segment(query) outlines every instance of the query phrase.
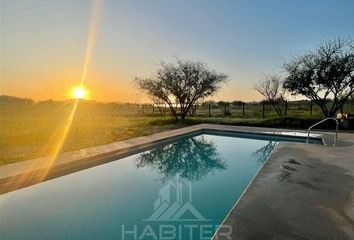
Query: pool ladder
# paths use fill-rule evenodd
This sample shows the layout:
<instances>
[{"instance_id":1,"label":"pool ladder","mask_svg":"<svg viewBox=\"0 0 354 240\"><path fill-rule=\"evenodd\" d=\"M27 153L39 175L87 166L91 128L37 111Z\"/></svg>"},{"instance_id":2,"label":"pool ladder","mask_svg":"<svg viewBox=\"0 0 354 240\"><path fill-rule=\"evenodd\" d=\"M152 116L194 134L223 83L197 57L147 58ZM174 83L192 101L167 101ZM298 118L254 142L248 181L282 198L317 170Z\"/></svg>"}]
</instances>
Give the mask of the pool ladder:
<instances>
[{"instance_id":1,"label":"pool ladder","mask_svg":"<svg viewBox=\"0 0 354 240\"><path fill-rule=\"evenodd\" d=\"M336 122L336 127L335 131L334 138L333 146L336 146L337 141L337 137L338 133L339 122L336 118L330 117L328 118L326 118L320 121L313 125L308 128L307 137L306 143L309 143L309 141L311 130L312 128L328 120L332 120Z\"/></svg>"}]
</instances>

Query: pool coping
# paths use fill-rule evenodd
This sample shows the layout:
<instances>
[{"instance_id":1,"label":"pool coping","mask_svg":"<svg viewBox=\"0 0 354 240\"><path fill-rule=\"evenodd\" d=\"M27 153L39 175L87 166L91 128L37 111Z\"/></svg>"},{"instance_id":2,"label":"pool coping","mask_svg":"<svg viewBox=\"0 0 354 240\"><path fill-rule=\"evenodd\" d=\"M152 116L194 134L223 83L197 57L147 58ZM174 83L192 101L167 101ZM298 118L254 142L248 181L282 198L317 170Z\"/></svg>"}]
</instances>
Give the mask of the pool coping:
<instances>
[{"instance_id":1,"label":"pool coping","mask_svg":"<svg viewBox=\"0 0 354 240\"><path fill-rule=\"evenodd\" d=\"M281 142L275 147L270 155L249 183L213 235L212 240L234 239L238 240L255 239L292 239L296 240L305 239L354 239L354 133L345 133L344 139L340 139L336 147L320 146L297 143ZM275 180L287 172L292 179L283 185ZM328 182L328 186L321 186L321 181ZM288 159L298 161L294 166ZM291 197L287 196L294 188L294 192ZM283 168L292 164L290 170ZM332 181L337 179L341 177L343 181ZM292 216L296 210L298 216ZM300 173L301 177L295 176ZM230 226L232 231L229 235Z\"/></svg>"},{"instance_id":2,"label":"pool coping","mask_svg":"<svg viewBox=\"0 0 354 240\"><path fill-rule=\"evenodd\" d=\"M271 157L274 150L274 148L271 153L267 158L262 165L258 170L254 176L252 178L248 184L234 204L226 215L222 222L221 223L217 228L212 237L211 240L219 240L220 237L218 235L222 228L222 227L226 225L226 221L231 217L232 211L233 213L238 206L240 201L245 194L253 183L256 178L260 173L263 169ZM275 147L277 147L276 145Z\"/></svg>"},{"instance_id":3,"label":"pool coping","mask_svg":"<svg viewBox=\"0 0 354 240\"><path fill-rule=\"evenodd\" d=\"M270 136L298 138L302 139L305 137L293 136L288 136L283 134L288 132L292 133L295 130L286 129L264 128L225 125L207 124L200 124L159 133L147 136L139 137L112 143L60 154L54 159L46 157L23 161L0 166L0 194L15 190L68 174L106 163L147 150L155 145L169 142L181 137L198 134L216 132L225 132L245 134L252 134ZM322 137L311 137L311 139L321 139L325 144L325 139L328 133L317 133ZM296 131L304 134L304 131Z\"/></svg>"}]
</instances>

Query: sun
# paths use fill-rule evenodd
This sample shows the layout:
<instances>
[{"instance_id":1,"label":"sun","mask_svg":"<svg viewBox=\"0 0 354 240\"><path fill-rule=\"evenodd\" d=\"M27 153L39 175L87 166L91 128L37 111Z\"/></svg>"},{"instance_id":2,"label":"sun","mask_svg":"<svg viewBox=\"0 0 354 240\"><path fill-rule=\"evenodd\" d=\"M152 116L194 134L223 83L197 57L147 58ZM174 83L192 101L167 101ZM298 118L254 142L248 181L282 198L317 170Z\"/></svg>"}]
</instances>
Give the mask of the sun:
<instances>
[{"instance_id":1,"label":"sun","mask_svg":"<svg viewBox=\"0 0 354 240\"><path fill-rule=\"evenodd\" d=\"M75 98L76 99L88 99L88 90L82 86L75 86L77 87L73 87L71 91L71 97Z\"/></svg>"}]
</instances>

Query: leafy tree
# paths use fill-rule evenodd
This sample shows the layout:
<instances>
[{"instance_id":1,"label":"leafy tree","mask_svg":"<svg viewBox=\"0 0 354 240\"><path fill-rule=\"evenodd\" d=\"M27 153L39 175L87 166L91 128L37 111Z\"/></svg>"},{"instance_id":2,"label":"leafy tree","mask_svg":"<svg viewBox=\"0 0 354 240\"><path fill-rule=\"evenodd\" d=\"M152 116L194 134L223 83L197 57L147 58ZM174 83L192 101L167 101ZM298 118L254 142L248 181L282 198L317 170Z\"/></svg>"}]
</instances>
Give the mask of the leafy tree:
<instances>
[{"instance_id":1,"label":"leafy tree","mask_svg":"<svg viewBox=\"0 0 354 240\"><path fill-rule=\"evenodd\" d=\"M346 102L354 93L354 42L351 40L346 40L339 38L323 44L314 51L292 59L283 65L288 74L283 85L284 88L294 95L303 95L310 99L319 106L326 117L333 116Z\"/></svg>"},{"instance_id":2,"label":"leafy tree","mask_svg":"<svg viewBox=\"0 0 354 240\"><path fill-rule=\"evenodd\" d=\"M241 105L245 104L245 102L239 100L235 100L230 103L234 106Z\"/></svg>"},{"instance_id":3,"label":"leafy tree","mask_svg":"<svg viewBox=\"0 0 354 240\"><path fill-rule=\"evenodd\" d=\"M226 106L230 106L232 104L230 102L226 101L218 101L217 104L218 106L222 106L222 107Z\"/></svg>"},{"instance_id":4,"label":"leafy tree","mask_svg":"<svg viewBox=\"0 0 354 240\"><path fill-rule=\"evenodd\" d=\"M270 102L278 115L279 116L281 116L282 112L281 103L285 102L284 94L282 90L282 81L280 76L273 74L268 74L270 75L265 75L264 77L259 84L255 86L255 89L266 98L266 101Z\"/></svg>"},{"instance_id":5,"label":"leafy tree","mask_svg":"<svg viewBox=\"0 0 354 240\"><path fill-rule=\"evenodd\" d=\"M216 104L215 101L211 100L207 100L209 101L203 101L201 104L201 105L206 106L211 105L215 105Z\"/></svg>"},{"instance_id":6,"label":"leafy tree","mask_svg":"<svg viewBox=\"0 0 354 240\"><path fill-rule=\"evenodd\" d=\"M224 74L208 68L207 65L197 61L182 60L178 60L176 64L162 62L153 78L136 78L136 82L139 89L145 92L155 101L162 101L168 105L173 116L177 119L180 117L180 119L184 120L186 116L193 106L205 98L212 95L220 88L221 84L227 80L228 76Z\"/></svg>"}]
</instances>

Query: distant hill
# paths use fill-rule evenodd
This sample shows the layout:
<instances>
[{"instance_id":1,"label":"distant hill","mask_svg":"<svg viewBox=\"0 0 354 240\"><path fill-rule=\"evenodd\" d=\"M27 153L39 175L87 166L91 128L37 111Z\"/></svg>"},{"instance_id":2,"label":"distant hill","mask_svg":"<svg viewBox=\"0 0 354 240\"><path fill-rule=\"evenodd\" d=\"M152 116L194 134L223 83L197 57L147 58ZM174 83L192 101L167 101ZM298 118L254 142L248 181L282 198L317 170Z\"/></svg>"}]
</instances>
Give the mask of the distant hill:
<instances>
[{"instance_id":1,"label":"distant hill","mask_svg":"<svg viewBox=\"0 0 354 240\"><path fill-rule=\"evenodd\" d=\"M4 95L0 95L0 104L8 105L13 104L29 105L34 103L34 100L33 100L29 98L23 98L12 96Z\"/></svg>"},{"instance_id":2,"label":"distant hill","mask_svg":"<svg viewBox=\"0 0 354 240\"><path fill-rule=\"evenodd\" d=\"M34 105L53 104L61 104L70 103L75 101L75 99L55 100L50 99L46 100L34 100L30 98L23 98L14 96L4 95L0 95L0 105L27 105L31 105L36 104ZM91 99L86 100L82 99L81 98L80 103L81 103L97 105L137 105L136 103L120 102L99 102L95 100ZM144 103L142 104L146 104L148 103Z\"/></svg>"}]
</instances>

